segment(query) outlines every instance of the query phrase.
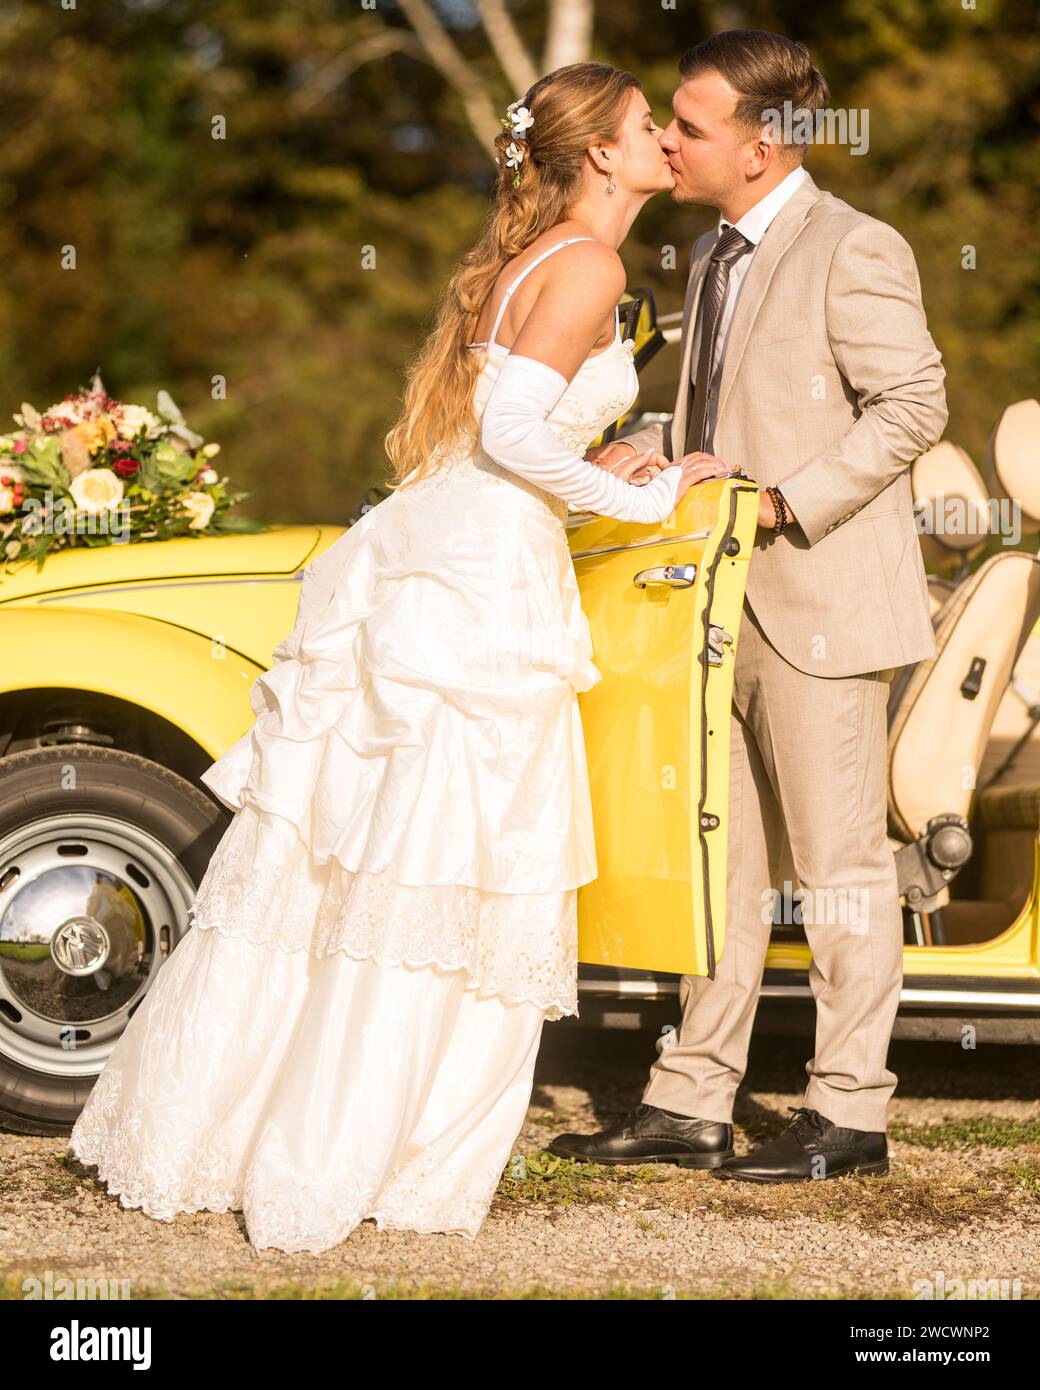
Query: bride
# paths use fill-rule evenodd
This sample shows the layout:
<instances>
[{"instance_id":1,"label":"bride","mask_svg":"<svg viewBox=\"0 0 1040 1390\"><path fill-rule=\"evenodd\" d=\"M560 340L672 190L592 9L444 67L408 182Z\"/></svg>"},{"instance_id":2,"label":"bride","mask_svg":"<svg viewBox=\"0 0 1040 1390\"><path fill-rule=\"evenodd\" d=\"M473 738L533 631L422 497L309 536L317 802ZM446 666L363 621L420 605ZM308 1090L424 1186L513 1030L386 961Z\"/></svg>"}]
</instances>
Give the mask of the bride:
<instances>
[{"instance_id":1,"label":"bride","mask_svg":"<svg viewBox=\"0 0 1040 1390\"><path fill-rule=\"evenodd\" d=\"M213 856L191 909L192 922L115 1047L73 1128L68 1147L127 1206L167 1222L178 1212L241 1210L253 1246L319 1252L338 1244L366 1217L385 1227L477 1236L526 1115L543 1021L577 1013L576 890L597 874L578 695L599 681L564 530L568 506L638 523L664 520L692 482L726 472L717 459L693 454L680 463L615 447L586 462L588 444L635 401L638 379L615 309L626 279L617 251L644 202L674 184L647 102L631 73L584 62L539 79L502 124L498 189L482 234L444 290L435 326L409 373L400 419L385 439L396 486L305 571L295 624L249 692L255 724L201 778L235 814Z\"/></svg>"}]
</instances>

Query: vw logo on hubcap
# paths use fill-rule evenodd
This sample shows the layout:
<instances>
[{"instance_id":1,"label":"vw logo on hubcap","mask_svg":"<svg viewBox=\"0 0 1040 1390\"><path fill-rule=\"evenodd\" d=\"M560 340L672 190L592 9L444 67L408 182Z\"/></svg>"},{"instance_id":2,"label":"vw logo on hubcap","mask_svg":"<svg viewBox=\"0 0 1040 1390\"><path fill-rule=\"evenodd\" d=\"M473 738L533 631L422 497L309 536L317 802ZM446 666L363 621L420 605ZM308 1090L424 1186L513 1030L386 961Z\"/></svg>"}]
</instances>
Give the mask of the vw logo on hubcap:
<instances>
[{"instance_id":1,"label":"vw logo on hubcap","mask_svg":"<svg viewBox=\"0 0 1040 1390\"><path fill-rule=\"evenodd\" d=\"M74 976L86 976L94 973L102 967L110 951L111 944L108 934L102 925L90 916L73 916L64 921L53 933L50 944L51 955L56 964L64 973Z\"/></svg>"}]
</instances>

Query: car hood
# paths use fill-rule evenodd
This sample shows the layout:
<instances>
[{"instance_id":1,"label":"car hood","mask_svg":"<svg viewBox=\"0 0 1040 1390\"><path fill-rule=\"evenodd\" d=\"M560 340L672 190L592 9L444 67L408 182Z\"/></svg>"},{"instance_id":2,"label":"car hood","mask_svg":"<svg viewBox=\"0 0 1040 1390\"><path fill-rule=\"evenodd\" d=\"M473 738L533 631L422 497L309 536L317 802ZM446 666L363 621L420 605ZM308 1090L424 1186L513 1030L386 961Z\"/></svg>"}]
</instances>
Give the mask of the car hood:
<instances>
[{"instance_id":1,"label":"car hood","mask_svg":"<svg viewBox=\"0 0 1040 1390\"><path fill-rule=\"evenodd\" d=\"M79 547L50 554L41 570L28 564L10 574L0 574L0 604L27 599L43 594L117 584L206 575L292 574L307 562L308 558L342 532L343 528L314 525L280 525L255 534L185 538L89 548Z\"/></svg>"}]
</instances>

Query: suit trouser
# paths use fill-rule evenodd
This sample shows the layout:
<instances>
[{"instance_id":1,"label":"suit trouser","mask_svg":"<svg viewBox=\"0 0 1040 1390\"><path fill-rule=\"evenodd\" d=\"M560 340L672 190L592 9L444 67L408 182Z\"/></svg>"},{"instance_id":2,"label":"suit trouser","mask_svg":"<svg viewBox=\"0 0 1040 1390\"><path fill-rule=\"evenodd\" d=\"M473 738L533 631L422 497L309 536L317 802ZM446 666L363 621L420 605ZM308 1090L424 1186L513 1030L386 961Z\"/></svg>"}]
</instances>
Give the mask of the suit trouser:
<instances>
[{"instance_id":1,"label":"suit trouser","mask_svg":"<svg viewBox=\"0 0 1040 1390\"><path fill-rule=\"evenodd\" d=\"M743 1076L777 894L785 895L777 874L785 849L801 884L802 920L812 955L809 980L816 1007L815 1055L805 1068L809 1078L803 1102L839 1126L872 1131L886 1130L886 1106L898 1079L885 1065L902 982L902 925L894 860L887 838L887 704L891 671L831 679L807 674L787 663L766 639L746 604L735 659L731 747L726 937L714 979L682 975L679 990L682 1018L679 1030L663 1035L642 1100L660 1108L715 1121L730 1122L735 1094Z\"/></svg>"}]
</instances>

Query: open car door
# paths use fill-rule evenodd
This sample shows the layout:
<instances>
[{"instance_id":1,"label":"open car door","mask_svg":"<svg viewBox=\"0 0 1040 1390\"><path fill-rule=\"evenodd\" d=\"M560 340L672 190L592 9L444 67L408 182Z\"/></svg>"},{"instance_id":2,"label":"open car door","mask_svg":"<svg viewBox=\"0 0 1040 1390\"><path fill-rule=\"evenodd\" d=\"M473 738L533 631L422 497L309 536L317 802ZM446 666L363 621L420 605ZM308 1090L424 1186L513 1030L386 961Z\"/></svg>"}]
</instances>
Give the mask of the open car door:
<instances>
[{"instance_id":1,"label":"open car door","mask_svg":"<svg viewBox=\"0 0 1040 1390\"><path fill-rule=\"evenodd\" d=\"M578 890L579 960L586 964L713 976L724 945L730 728L733 669L747 573L758 515L758 486L740 477L693 485L668 521L652 527L598 517L570 528L570 546L584 609L591 626L594 660L604 679L579 696L590 778L598 869L598 878Z\"/></svg>"}]
</instances>

